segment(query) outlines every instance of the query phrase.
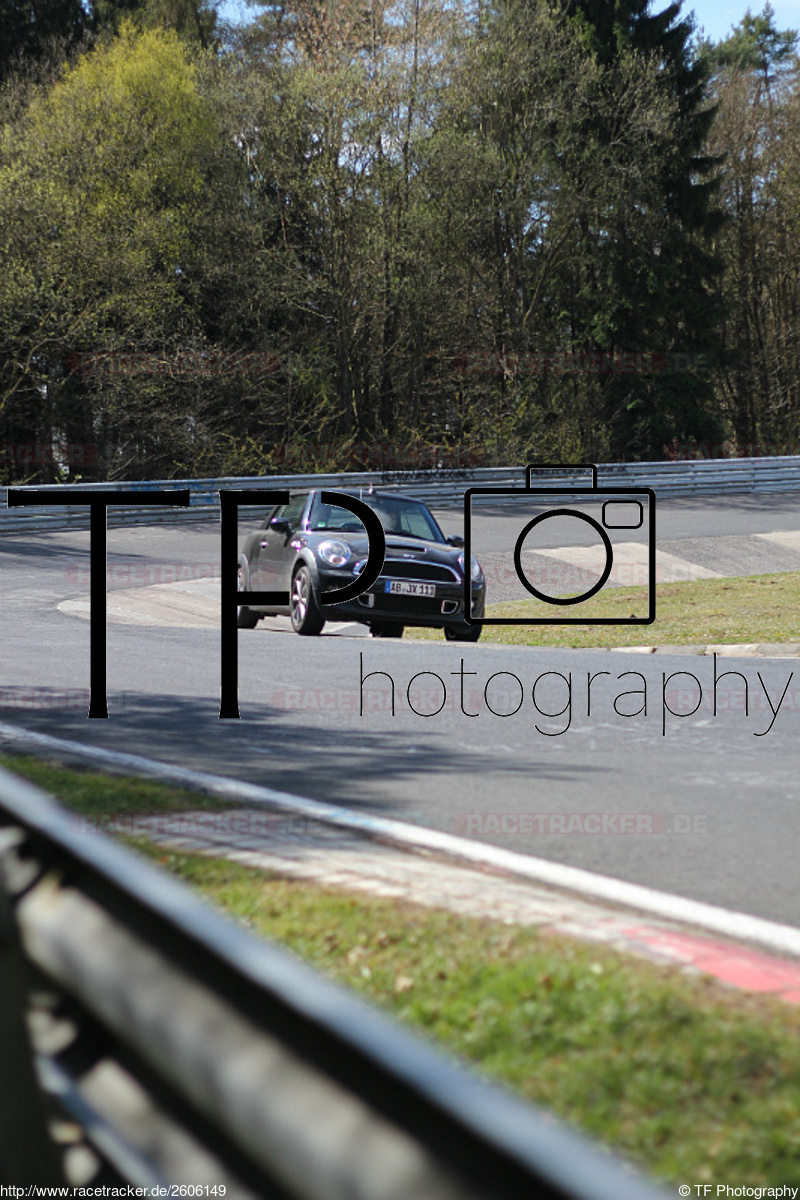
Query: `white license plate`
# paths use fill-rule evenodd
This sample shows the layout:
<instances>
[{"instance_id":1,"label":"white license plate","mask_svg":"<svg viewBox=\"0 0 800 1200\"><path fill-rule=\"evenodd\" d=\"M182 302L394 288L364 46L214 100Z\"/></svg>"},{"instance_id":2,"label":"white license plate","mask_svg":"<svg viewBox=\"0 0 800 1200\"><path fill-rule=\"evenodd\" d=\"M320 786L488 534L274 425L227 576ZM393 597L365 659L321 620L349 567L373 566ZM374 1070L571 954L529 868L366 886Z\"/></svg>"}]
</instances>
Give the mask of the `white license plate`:
<instances>
[{"instance_id":1,"label":"white license plate","mask_svg":"<svg viewBox=\"0 0 800 1200\"><path fill-rule=\"evenodd\" d=\"M386 592L396 594L419 597L435 597L436 593L435 585L431 584L403 581L386 580Z\"/></svg>"}]
</instances>

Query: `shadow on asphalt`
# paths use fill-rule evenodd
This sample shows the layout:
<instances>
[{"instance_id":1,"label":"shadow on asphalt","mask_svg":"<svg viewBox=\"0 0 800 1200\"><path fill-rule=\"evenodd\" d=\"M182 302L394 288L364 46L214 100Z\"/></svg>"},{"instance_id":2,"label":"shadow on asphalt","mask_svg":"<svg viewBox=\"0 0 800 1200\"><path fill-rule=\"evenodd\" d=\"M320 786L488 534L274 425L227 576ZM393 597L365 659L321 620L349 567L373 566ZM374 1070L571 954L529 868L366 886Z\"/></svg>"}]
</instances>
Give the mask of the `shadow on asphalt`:
<instances>
[{"instance_id":1,"label":"shadow on asphalt","mask_svg":"<svg viewBox=\"0 0 800 1200\"><path fill-rule=\"evenodd\" d=\"M598 768L497 753L475 752L449 739L446 727L440 735L417 740L407 726L369 730L359 725L357 710L333 727L298 721L298 710L251 702L241 705L241 719L218 719L218 704L209 698L155 697L129 693L108 693L109 719L87 719L88 691L39 688L0 689L0 722L89 746L141 755L165 763L232 777L355 809L382 810L400 816L418 807L418 798L428 800L441 787L452 805L461 779L474 796L475 779L483 770L491 773L494 788L502 776L535 779L537 787L597 775ZM27 751L17 743L13 750L48 756L38 747ZM11 742L0 734L0 752L12 749ZM386 780L392 780L394 798L386 798Z\"/></svg>"}]
</instances>

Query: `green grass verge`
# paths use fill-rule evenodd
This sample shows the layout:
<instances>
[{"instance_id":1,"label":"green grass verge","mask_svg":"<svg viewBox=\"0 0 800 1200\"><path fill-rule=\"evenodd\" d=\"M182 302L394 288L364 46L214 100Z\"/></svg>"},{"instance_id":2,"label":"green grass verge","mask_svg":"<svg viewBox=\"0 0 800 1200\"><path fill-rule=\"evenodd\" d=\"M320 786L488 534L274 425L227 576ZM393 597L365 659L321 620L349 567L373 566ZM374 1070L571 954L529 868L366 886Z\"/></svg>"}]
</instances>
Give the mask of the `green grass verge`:
<instances>
[{"instance_id":1,"label":"green grass verge","mask_svg":"<svg viewBox=\"0 0 800 1200\"><path fill-rule=\"evenodd\" d=\"M579 626L575 625L517 626L484 626L482 641L502 644L582 648L659 645L701 645L727 643L775 643L800 642L800 573L782 573L657 585L656 594L656 621L650 625ZM646 589L615 587L581 604L574 614L587 619L597 616L627 618L632 614L646 614ZM517 619L543 616L544 605L534 599L488 605L487 616ZM414 629L408 636L440 640L440 631Z\"/></svg>"},{"instance_id":2,"label":"green grass verge","mask_svg":"<svg viewBox=\"0 0 800 1200\"><path fill-rule=\"evenodd\" d=\"M382 899L349 895L306 882L284 880L220 860L167 852L140 840L133 844L258 935L277 941L329 976L358 991L408 1025L438 1041L523 1096L547 1107L663 1178L678 1183L730 1181L740 1187L794 1184L800 1179L800 1010L767 999L728 991L716 983L568 939ZM6 757L2 764L58 792L65 804L91 814L150 811L154 802L163 809L198 807L201 797L155 785Z\"/></svg>"},{"instance_id":3,"label":"green grass verge","mask_svg":"<svg viewBox=\"0 0 800 1200\"><path fill-rule=\"evenodd\" d=\"M330 977L354 989L528 1099L543 1105L664 1179L676 1182L736 1179L737 1186L794 1183L800 1179L800 1012L759 998L727 993L718 985L571 940L384 899L348 895L308 883L274 878L224 861L174 854L139 842L139 847L252 931L282 944Z\"/></svg>"},{"instance_id":4,"label":"green grass verge","mask_svg":"<svg viewBox=\"0 0 800 1200\"><path fill-rule=\"evenodd\" d=\"M83 816L98 817L109 815L143 815L174 811L221 810L235 806L221 799L165 785L156 781L107 774L75 767L66 767L53 761L30 756L0 755L0 766L17 774L56 796L69 808Z\"/></svg>"}]
</instances>

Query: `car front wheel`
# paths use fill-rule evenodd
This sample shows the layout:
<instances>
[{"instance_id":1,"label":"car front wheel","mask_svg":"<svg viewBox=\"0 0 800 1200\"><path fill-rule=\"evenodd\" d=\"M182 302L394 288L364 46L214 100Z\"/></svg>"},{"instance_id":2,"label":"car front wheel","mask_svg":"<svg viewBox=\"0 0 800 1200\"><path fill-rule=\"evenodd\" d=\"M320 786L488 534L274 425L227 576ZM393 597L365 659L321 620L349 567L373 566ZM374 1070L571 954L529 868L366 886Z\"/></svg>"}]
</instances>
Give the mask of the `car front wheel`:
<instances>
[{"instance_id":1,"label":"car front wheel","mask_svg":"<svg viewBox=\"0 0 800 1200\"><path fill-rule=\"evenodd\" d=\"M297 569L293 578L290 600L290 616L293 629L300 635L313 636L320 633L325 623L317 602L309 568L302 566Z\"/></svg>"},{"instance_id":2,"label":"car front wheel","mask_svg":"<svg viewBox=\"0 0 800 1200\"><path fill-rule=\"evenodd\" d=\"M237 622L238 628L247 629L251 629L255 628L259 620L259 616L248 607L244 605L239 605L238 609ZM241 592L249 590L249 574L246 562L242 561L239 565L238 570L238 591Z\"/></svg>"},{"instance_id":3,"label":"car front wheel","mask_svg":"<svg viewBox=\"0 0 800 1200\"><path fill-rule=\"evenodd\" d=\"M469 642L477 642L481 635L483 626L479 624L471 625L455 625L445 626L445 638L450 641Z\"/></svg>"}]
</instances>

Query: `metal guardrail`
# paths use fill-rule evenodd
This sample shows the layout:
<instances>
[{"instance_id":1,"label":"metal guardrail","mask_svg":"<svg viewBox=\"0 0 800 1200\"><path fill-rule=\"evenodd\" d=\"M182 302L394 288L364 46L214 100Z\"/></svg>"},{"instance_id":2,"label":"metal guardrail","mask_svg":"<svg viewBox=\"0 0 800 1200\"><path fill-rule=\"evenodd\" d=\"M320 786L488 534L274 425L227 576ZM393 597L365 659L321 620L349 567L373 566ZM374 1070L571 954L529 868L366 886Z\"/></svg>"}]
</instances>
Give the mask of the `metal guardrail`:
<instances>
[{"instance_id":1,"label":"metal guardrail","mask_svg":"<svg viewBox=\"0 0 800 1200\"><path fill-rule=\"evenodd\" d=\"M181 884L101 834L81 832L80 819L57 807L45 793L0 770L0 1111L0 1183L25 1188L40 1185L168 1187L175 1184L202 1190L162 1191L163 1195L227 1195L225 1200L523 1200L657 1200L666 1196L634 1171L545 1115L473 1075L279 949L260 941L200 902Z\"/></svg>"},{"instance_id":2,"label":"metal guardrail","mask_svg":"<svg viewBox=\"0 0 800 1200\"><path fill-rule=\"evenodd\" d=\"M144 512L130 506L108 509L108 526L219 518L219 490L315 487L346 490L370 487L397 489L435 506L446 507L462 503L464 490L472 486L496 485L517 488L524 486L526 468L522 467L345 473L335 474L153 481L43 486L30 489L38 491L60 491L66 498L71 490L110 491L120 489L140 491L189 489L191 507L181 510L155 506ZM599 487L626 486L652 487L659 497L800 490L800 455L782 457L603 464L599 466ZM0 533L89 528L86 508L58 509L33 506L7 509L7 488L0 488ZM586 472L565 470L557 472L542 470L541 483L563 482L566 488L586 485ZM252 516L258 518L262 510L252 509Z\"/></svg>"}]
</instances>

